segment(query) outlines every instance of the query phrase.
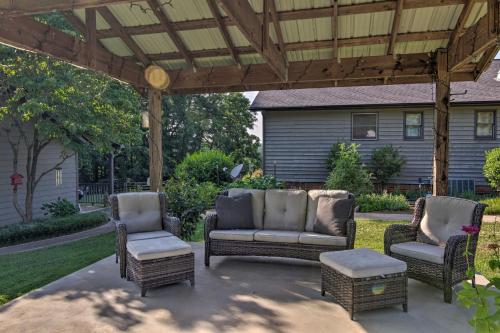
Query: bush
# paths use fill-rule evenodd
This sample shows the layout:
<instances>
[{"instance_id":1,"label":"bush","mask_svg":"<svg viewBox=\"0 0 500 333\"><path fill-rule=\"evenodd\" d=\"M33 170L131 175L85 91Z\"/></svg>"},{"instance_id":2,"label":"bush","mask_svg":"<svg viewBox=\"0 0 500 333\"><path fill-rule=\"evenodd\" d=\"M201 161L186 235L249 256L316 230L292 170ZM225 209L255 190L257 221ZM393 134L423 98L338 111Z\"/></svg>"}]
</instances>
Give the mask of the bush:
<instances>
[{"instance_id":1,"label":"bush","mask_svg":"<svg viewBox=\"0 0 500 333\"><path fill-rule=\"evenodd\" d=\"M485 177L488 181L491 187L496 191L500 191L500 147L490 150L485 153L486 157L485 163L483 168L483 172Z\"/></svg>"},{"instance_id":2,"label":"bush","mask_svg":"<svg viewBox=\"0 0 500 333\"><path fill-rule=\"evenodd\" d=\"M257 170L250 174L246 175L241 179L228 184L227 188L236 188L259 189L263 190L272 189L282 189L284 186L283 182L276 180L275 176L269 175L263 175L262 170Z\"/></svg>"},{"instance_id":3,"label":"bush","mask_svg":"<svg viewBox=\"0 0 500 333\"><path fill-rule=\"evenodd\" d=\"M181 222L181 236L185 239L191 239L197 224L200 220L200 215L206 210L213 207L215 203L215 198L222 189L210 182L199 183L192 179L178 179L172 178L166 182L165 191L168 203L167 208L173 215L180 218Z\"/></svg>"},{"instance_id":4,"label":"bush","mask_svg":"<svg viewBox=\"0 0 500 333\"><path fill-rule=\"evenodd\" d=\"M405 196L403 195L398 195L383 193L385 194L377 194L374 193L362 195L356 198L356 203L358 204L360 212L385 211L392 211L409 210L410 206Z\"/></svg>"},{"instance_id":5,"label":"bush","mask_svg":"<svg viewBox=\"0 0 500 333\"><path fill-rule=\"evenodd\" d=\"M327 189L339 189L346 190L356 195L367 193L373 191L373 186L370 179L370 175L361 164L361 159L357 150L358 145L354 144L348 145L341 143L339 146L339 150L338 157L335 161L335 168L329 175L325 184Z\"/></svg>"},{"instance_id":6,"label":"bush","mask_svg":"<svg viewBox=\"0 0 500 333\"><path fill-rule=\"evenodd\" d=\"M482 200L480 202L485 204L488 205L486 208L484 213L487 215L500 215L500 197L496 197L494 198L490 198Z\"/></svg>"},{"instance_id":7,"label":"bush","mask_svg":"<svg viewBox=\"0 0 500 333\"><path fill-rule=\"evenodd\" d=\"M3 227L0 228L0 246L11 245L36 240L69 234L94 227L107 223L108 219L105 213L97 212L95 213L79 214L66 217L52 218L48 218L34 221L30 223L24 223L14 224Z\"/></svg>"},{"instance_id":8,"label":"bush","mask_svg":"<svg viewBox=\"0 0 500 333\"><path fill-rule=\"evenodd\" d=\"M400 174L401 169L405 162L403 158L399 154L398 150L390 146L386 146L374 150L371 159L370 164L370 168L378 183L381 185L382 189L385 189L385 187L391 178Z\"/></svg>"},{"instance_id":9,"label":"bush","mask_svg":"<svg viewBox=\"0 0 500 333\"><path fill-rule=\"evenodd\" d=\"M175 172L175 177L178 179L188 179L190 178L200 183L206 182L210 182L221 185L231 181L230 171L234 163L231 157L218 150L207 150L205 151L199 151L189 155L179 164L177 166Z\"/></svg>"},{"instance_id":10,"label":"bush","mask_svg":"<svg viewBox=\"0 0 500 333\"><path fill-rule=\"evenodd\" d=\"M66 199L62 199L59 197L56 201L48 203L44 203L40 209L44 211L44 215L49 215L53 217L64 217L74 215L80 212L76 206Z\"/></svg>"}]
</instances>

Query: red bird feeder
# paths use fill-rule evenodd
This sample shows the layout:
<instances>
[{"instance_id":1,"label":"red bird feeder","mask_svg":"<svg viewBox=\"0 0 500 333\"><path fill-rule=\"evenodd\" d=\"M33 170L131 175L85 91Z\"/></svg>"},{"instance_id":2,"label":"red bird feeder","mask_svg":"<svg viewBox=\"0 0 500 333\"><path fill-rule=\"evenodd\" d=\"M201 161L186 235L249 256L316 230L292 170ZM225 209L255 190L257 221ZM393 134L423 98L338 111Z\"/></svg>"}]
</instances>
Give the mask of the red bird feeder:
<instances>
[{"instance_id":1,"label":"red bird feeder","mask_svg":"<svg viewBox=\"0 0 500 333\"><path fill-rule=\"evenodd\" d=\"M13 186L23 185L22 184L22 182L24 177L20 174L17 172L10 176L11 184Z\"/></svg>"}]
</instances>

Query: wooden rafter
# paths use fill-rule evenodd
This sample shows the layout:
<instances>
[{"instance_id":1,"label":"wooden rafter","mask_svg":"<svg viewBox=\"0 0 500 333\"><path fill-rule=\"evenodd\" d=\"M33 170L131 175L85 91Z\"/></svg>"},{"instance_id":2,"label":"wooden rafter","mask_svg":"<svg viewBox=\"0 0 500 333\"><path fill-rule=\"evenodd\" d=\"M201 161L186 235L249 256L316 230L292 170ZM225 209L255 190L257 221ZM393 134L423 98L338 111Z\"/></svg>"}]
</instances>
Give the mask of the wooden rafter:
<instances>
[{"instance_id":1,"label":"wooden rafter","mask_svg":"<svg viewBox=\"0 0 500 333\"><path fill-rule=\"evenodd\" d=\"M130 3L130 0L70 0L72 1L64 0L0 0L0 15L8 15L12 16L19 15L29 15L49 12L57 10L64 11L72 10L80 8L85 8L103 6L122 3Z\"/></svg>"},{"instance_id":2,"label":"wooden rafter","mask_svg":"<svg viewBox=\"0 0 500 333\"><path fill-rule=\"evenodd\" d=\"M99 7L98 10L99 13L104 19L118 35L132 52L135 56L144 66L148 66L151 62L149 58L135 41L126 32L121 24L108 7Z\"/></svg>"},{"instance_id":3,"label":"wooden rafter","mask_svg":"<svg viewBox=\"0 0 500 333\"><path fill-rule=\"evenodd\" d=\"M88 61L89 67L95 67L95 57L97 48L96 23L96 10L93 8L85 8L86 31L85 35L89 48L88 57Z\"/></svg>"},{"instance_id":4,"label":"wooden rafter","mask_svg":"<svg viewBox=\"0 0 500 333\"><path fill-rule=\"evenodd\" d=\"M159 21L164 33L166 31L170 38L177 48L190 68L195 71L196 67L193 59L190 55L188 50L181 39L170 21L164 13L159 3L155 0L147 0L148 4Z\"/></svg>"},{"instance_id":5,"label":"wooden rafter","mask_svg":"<svg viewBox=\"0 0 500 333\"><path fill-rule=\"evenodd\" d=\"M262 49L264 52L264 49L268 48L268 44L270 43L269 26L269 20L270 16L269 9L269 0L263 0L263 8L262 29Z\"/></svg>"},{"instance_id":6,"label":"wooden rafter","mask_svg":"<svg viewBox=\"0 0 500 333\"><path fill-rule=\"evenodd\" d=\"M495 58L496 54L500 51L500 46L499 44L495 44L486 51L485 52L482 57L480 61L476 65L474 71L474 80L477 80L488 67L491 63L491 61Z\"/></svg>"},{"instance_id":7,"label":"wooden rafter","mask_svg":"<svg viewBox=\"0 0 500 333\"><path fill-rule=\"evenodd\" d=\"M339 18L338 11L338 2L337 0L333 0L333 4L332 9L333 9L331 22L332 28L333 51L333 58L335 61L339 61L338 48L338 33L339 25L338 16Z\"/></svg>"},{"instance_id":8,"label":"wooden rafter","mask_svg":"<svg viewBox=\"0 0 500 333\"><path fill-rule=\"evenodd\" d=\"M275 0L271 0L269 3L269 8L274 28L277 38L279 50L287 65L288 65L288 61L286 53L284 39L279 19L276 7Z\"/></svg>"},{"instance_id":9,"label":"wooden rafter","mask_svg":"<svg viewBox=\"0 0 500 333\"><path fill-rule=\"evenodd\" d=\"M394 50L399 30L401 18L403 10L403 0L397 0L397 3L392 24L391 35L391 36L387 51L387 54L390 55L394 54Z\"/></svg>"},{"instance_id":10,"label":"wooden rafter","mask_svg":"<svg viewBox=\"0 0 500 333\"><path fill-rule=\"evenodd\" d=\"M236 51L233 43L225 25L223 23L223 18L221 15L215 0L207 0L207 3L214 18L217 24L219 30L224 40L230 55L235 63L236 64L241 67L241 63L238 57L237 51Z\"/></svg>"},{"instance_id":11,"label":"wooden rafter","mask_svg":"<svg viewBox=\"0 0 500 333\"><path fill-rule=\"evenodd\" d=\"M287 66L279 51L274 43L267 43L264 48L263 41L265 37L263 37L263 25L247 0L218 0L219 5L223 8L226 13L236 24L240 30L257 52L261 55L268 65L278 76L283 81L287 81Z\"/></svg>"},{"instance_id":12,"label":"wooden rafter","mask_svg":"<svg viewBox=\"0 0 500 333\"><path fill-rule=\"evenodd\" d=\"M448 44L448 48L452 47L456 43L458 38L462 36L465 31L465 25L471 13L474 6L479 1L475 0L466 0L466 2L464 5L459 17L455 28L449 40Z\"/></svg>"}]
</instances>

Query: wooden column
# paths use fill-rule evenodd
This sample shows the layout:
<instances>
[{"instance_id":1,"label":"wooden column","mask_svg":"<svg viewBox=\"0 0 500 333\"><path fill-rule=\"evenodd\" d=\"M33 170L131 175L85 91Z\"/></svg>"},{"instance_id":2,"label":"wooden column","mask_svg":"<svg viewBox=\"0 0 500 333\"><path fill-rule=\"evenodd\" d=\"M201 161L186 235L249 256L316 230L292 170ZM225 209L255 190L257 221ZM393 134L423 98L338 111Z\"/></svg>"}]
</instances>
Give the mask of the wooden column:
<instances>
[{"instance_id":1,"label":"wooden column","mask_svg":"<svg viewBox=\"0 0 500 333\"><path fill-rule=\"evenodd\" d=\"M162 118L161 91L153 88L148 88L148 101L149 123L149 163L150 185L150 190L154 192L162 191L162 169L163 165L162 148Z\"/></svg>"},{"instance_id":2,"label":"wooden column","mask_svg":"<svg viewBox=\"0 0 500 333\"><path fill-rule=\"evenodd\" d=\"M450 95L450 76L448 64L448 56L447 51L443 49L438 49L437 54L436 93L434 119L434 149L433 172L433 195L442 196L448 194L448 178L449 156L449 117Z\"/></svg>"}]
</instances>

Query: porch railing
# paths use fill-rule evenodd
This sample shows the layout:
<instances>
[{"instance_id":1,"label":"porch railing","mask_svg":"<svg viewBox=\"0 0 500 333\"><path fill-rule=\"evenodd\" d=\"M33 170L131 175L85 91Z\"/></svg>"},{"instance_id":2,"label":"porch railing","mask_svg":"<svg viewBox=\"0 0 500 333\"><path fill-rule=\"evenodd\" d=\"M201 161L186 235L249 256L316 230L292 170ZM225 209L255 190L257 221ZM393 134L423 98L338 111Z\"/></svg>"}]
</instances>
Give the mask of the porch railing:
<instances>
[{"instance_id":1,"label":"porch railing","mask_svg":"<svg viewBox=\"0 0 500 333\"><path fill-rule=\"evenodd\" d=\"M105 205L105 206L109 204L109 195L111 194L110 187L110 183L79 183L79 204L100 205ZM138 192L149 191L150 187L146 182L130 182L116 181L113 185L113 193Z\"/></svg>"}]
</instances>

